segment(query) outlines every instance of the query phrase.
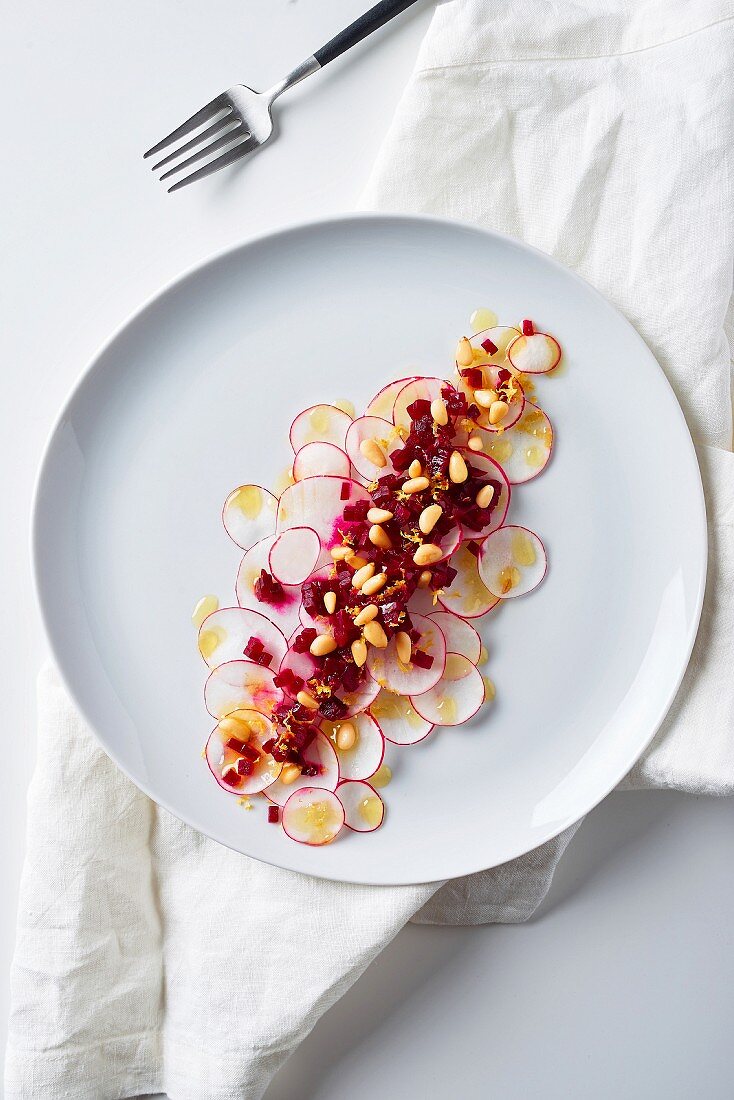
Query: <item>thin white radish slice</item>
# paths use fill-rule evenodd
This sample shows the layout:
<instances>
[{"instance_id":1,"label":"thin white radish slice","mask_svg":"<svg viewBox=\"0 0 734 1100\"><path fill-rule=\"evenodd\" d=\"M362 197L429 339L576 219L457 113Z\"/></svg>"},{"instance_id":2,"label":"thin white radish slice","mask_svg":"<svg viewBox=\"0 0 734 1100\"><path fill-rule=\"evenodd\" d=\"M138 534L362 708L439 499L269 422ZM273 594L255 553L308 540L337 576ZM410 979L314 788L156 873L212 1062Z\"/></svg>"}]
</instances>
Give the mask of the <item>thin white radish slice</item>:
<instances>
[{"instance_id":1,"label":"thin white radish slice","mask_svg":"<svg viewBox=\"0 0 734 1100\"><path fill-rule=\"evenodd\" d=\"M232 735L222 732L218 726L213 730L207 742L205 756L208 765L218 784L224 789L241 796L262 792L276 781L283 767L282 763L275 761L271 755L262 753L262 744L272 736L274 726L266 716L254 710L244 708L235 712L236 717L247 723L250 731L247 743L260 751L260 758L251 762L252 774L248 775L240 774L237 770L237 762L244 757L238 750L228 745Z\"/></svg>"},{"instance_id":2,"label":"thin white radish slice","mask_svg":"<svg viewBox=\"0 0 734 1100\"><path fill-rule=\"evenodd\" d=\"M547 569L547 556L542 542L536 534L524 527L508 525L492 533L483 544L479 560L479 572L485 586L496 596L504 599L523 595L531 591L542 581Z\"/></svg>"},{"instance_id":3,"label":"thin white radish slice","mask_svg":"<svg viewBox=\"0 0 734 1100\"><path fill-rule=\"evenodd\" d=\"M275 528L278 499L267 490L257 485L243 485L232 491L223 505L222 520L226 531L235 544L246 550L265 537L272 534Z\"/></svg>"},{"instance_id":4,"label":"thin white radish slice","mask_svg":"<svg viewBox=\"0 0 734 1100\"><path fill-rule=\"evenodd\" d=\"M353 524L341 518L344 508L359 501L365 501L370 507L371 499L364 487L354 480L329 476L318 476L304 479L286 488L280 498L277 515L277 532L299 526L310 526L316 531L322 546L319 565L331 562L329 551L332 547L342 542L342 533L350 530Z\"/></svg>"},{"instance_id":5,"label":"thin white radish slice","mask_svg":"<svg viewBox=\"0 0 734 1100\"><path fill-rule=\"evenodd\" d=\"M416 376L409 376L390 383L381 389L368 404L365 411L365 415L375 416L392 421L395 401L400 390L404 388L407 383L414 380Z\"/></svg>"},{"instance_id":6,"label":"thin white radish slice","mask_svg":"<svg viewBox=\"0 0 734 1100\"><path fill-rule=\"evenodd\" d=\"M300 481L308 477L317 476L326 474L336 476L349 478L351 473L351 466L348 455L342 448L327 442L315 441L304 446L297 452L293 465L293 481Z\"/></svg>"},{"instance_id":7,"label":"thin white radish slice","mask_svg":"<svg viewBox=\"0 0 734 1100\"><path fill-rule=\"evenodd\" d=\"M347 430L352 419L347 413L333 405L327 404L318 404L305 410L294 419L290 431L290 441L295 455L302 447L314 442L324 442L333 444L343 449Z\"/></svg>"},{"instance_id":8,"label":"thin white radish slice","mask_svg":"<svg viewBox=\"0 0 734 1100\"><path fill-rule=\"evenodd\" d=\"M438 625L430 619L421 615L411 613L411 620L420 637L417 643L418 648L433 658L431 668L424 668L413 662L405 665L398 659L395 636L390 640L386 648L380 649L370 646L368 650L367 667L375 682L381 687L404 696L421 693L428 690L436 684L443 674L445 662L446 646L444 636Z\"/></svg>"},{"instance_id":9,"label":"thin white radish slice","mask_svg":"<svg viewBox=\"0 0 734 1100\"><path fill-rule=\"evenodd\" d=\"M270 574L283 585L293 586L302 584L314 568L319 557L321 547L318 534L310 527L292 527L277 535L270 549L269 556Z\"/></svg>"},{"instance_id":10,"label":"thin white radish slice","mask_svg":"<svg viewBox=\"0 0 734 1100\"><path fill-rule=\"evenodd\" d=\"M450 384L445 380L435 377L417 377L403 387L398 393L395 399L393 414L394 425L410 429L412 421L407 409L415 400L422 399L430 402L441 396L441 390Z\"/></svg>"},{"instance_id":11,"label":"thin white radish slice","mask_svg":"<svg viewBox=\"0 0 734 1100\"><path fill-rule=\"evenodd\" d=\"M448 652L459 653L466 657L474 665L478 664L480 658L482 642L478 632L464 619L459 616L443 611L438 611L429 616L437 623L445 636Z\"/></svg>"},{"instance_id":12,"label":"thin white radish slice","mask_svg":"<svg viewBox=\"0 0 734 1100\"><path fill-rule=\"evenodd\" d=\"M483 433L484 451L502 466L511 484L520 484L528 482L540 474L549 461L553 446L553 429L547 414L536 405L527 401L521 419L512 427L502 434Z\"/></svg>"},{"instance_id":13,"label":"thin white radish slice","mask_svg":"<svg viewBox=\"0 0 734 1100\"><path fill-rule=\"evenodd\" d=\"M304 787L291 795L283 808L282 821L283 829L291 839L312 846L320 846L332 842L343 826L345 817L344 809L340 800L333 792L314 787Z\"/></svg>"},{"instance_id":14,"label":"thin white radish slice","mask_svg":"<svg viewBox=\"0 0 734 1100\"><path fill-rule=\"evenodd\" d=\"M357 736L353 747L349 749L340 749L338 745L338 733L343 722L339 722L324 726L326 732L331 731L335 741L341 779L358 780L367 779L377 771L382 763L385 745L383 734L378 724L370 714L361 713L343 721L348 721L355 728Z\"/></svg>"},{"instance_id":15,"label":"thin white radish slice","mask_svg":"<svg viewBox=\"0 0 734 1100\"><path fill-rule=\"evenodd\" d=\"M354 831L361 832L372 832L381 825L384 818L385 807L381 798L377 792L370 784L363 781L352 781L348 780L340 783L336 793L343 805L345 817L345 825Z\"/></svg>"},{"instance_id":16,"label":"thin white radish slice","mask_svg":"<svg viewBox=\"0 0 734 1100\"><path fill-rule=\"evenodd\" d=\"M463 453L467 465L485 481L492 481L500 485L499 495L495 487L496 496L492 502L492 508L484 525L478 531L462 524L464 540L474 540L481 539L503 524L509 508L511 496L511 489L506 473L500 465L487 455L465 449Z\"/></svg>"},{"instance_id":17,"label":"thin white radish slice","mask_svg":"<svg viewBox=\"0 0 734 1100\"><path fill-rule=\"evenodd\" d=\"M504 362L508 346L521 334L520 329L510 326L495 326L473 335L470 339L472 346L482 353L482 357L477 363L500 363ZM493 352L482 347L483 343L488 340L497 347L497 351Z\"/></svg>"},{"instance_id":18,"label":"thin white radish slice","mask_svg":"<svg viewBox=\"0 0 734 1100\"><path fill-rule=\"evenodd\" d=\"M236 594L239 605L265 615L275 623L286 637L290 636L299 622L298 613L301 601L301 593L300 586L281 585L281 591L266 600L259 600L254 589L263 569L270 574L270 551L277 537L276 535L271 535L257 543L246 552L240 564L236 584Z\"/></svg>"},{"instance_id":19,"label":"thin white radish slice","mask_svg":"<svg viewBox=\"0 0 734 1100\"><path fill-rule=\"evenodd\" d=\"M485 699L485 686L482 676L469 659L460 653L447 653L445 674L439 683L431 690L411 699L412 704L425 720L441 726L456 726L468 721L478 711Z\"/></svg>"},{"instance_id":20,"label":"thin white radish slice","mask_svg":"<svg viewBox=\"0 0 734 1100\"><path fill-rule=\"evenodd\" d=\"M402 445L401 440L396 436L394 424L375 416L363 416L354 420L347 431L345 446L347 454L355 470L367 482L371 482L382 474L393 470L389 457L391 451ZM380 467L362 454L361 447L362 443L369 440L374 441L386 459L385 465Z\"/></svg>"},{"instance_id":21,"label":"thin white radish slice","mask_svg":"<svg viewBox=\"0 0 734 1100\"><path fill-rule=\"evenodd\" d=\"M421 741L433 730L433 724L424 720L417 712L407 697L400 696L382 689L370 708L370 712L378 723L386 740L398 745L412 745Z\"/></svg>"},{"instance_id":22,"label":"thin white radish slice","mask_svg":"<svg viewBox=\"0 0 734 1100\"><path fill-rule=\"evenodd\" d=\"M480 578L477 557L468 549L467 544L462 544L449 563L457 570L457 575L449 586L438 595L439 602L445 610L466 618L475 618L483 616L499 603L499 598L490 592Z\"/></svg>"},{"instance_id":23,"label":"thin white radish slice","mask_svg":"<svg viewBox=\"0 0 734 1100\"><path fill-rule=\"evenodd\" d=\"M333 791L337 786L339 779L339 767L336 752L332 744L324 734L319 732L311 743L304 751L302 755L307 764L315 766L318 770L315 776L300 775L291 784L285 784L279 779L267 788L266 795L269 800L283 807L294 791L308 787L315 787Z\"/></svg>"},{"instance_id":24,"label":"thin white radish slice","mask_svg":"<svg viewBox=\"0 0 734 1100\"><path fill-rule=\"evenodd\" d=\"M516 370L525 374L543 374L555 368L561 359L561 348L558 342L550 335L541 332L537 332L529 336L520 335L511 343L507 350L507 358Z\"/></svg>"},{"instance_id":25,"label":"thin white radish slice","mask_svg":"<svg viewBox=\"0 0 734 1100\"><path fill-rule=\"evenodd\" d=\"M266 652L272 655L271 667L278 668L286 652L287 644L285 637L277 625L264 615L249 609L231 607L220 609L207 616L200 628L198 639L199 649L206 663L212 668L229 661L242 659L246 646L252 637L262 644Z\"/></svg>"},{"instance_id":26,"label":"thin white radish slice","mask_svg":"<svg viewBox=\"0 0 734 1100\"><path fill-rule=\"evenodd\" d=\"M266 715L272 714L273 709L282 700L282 692L274 685L274 671L247 660L235 660L220 665L211 672L205 684L204 698L207 709L213 717L220 719L236 710L244 708L256 710Z\"/></svg>"}]
</instances>

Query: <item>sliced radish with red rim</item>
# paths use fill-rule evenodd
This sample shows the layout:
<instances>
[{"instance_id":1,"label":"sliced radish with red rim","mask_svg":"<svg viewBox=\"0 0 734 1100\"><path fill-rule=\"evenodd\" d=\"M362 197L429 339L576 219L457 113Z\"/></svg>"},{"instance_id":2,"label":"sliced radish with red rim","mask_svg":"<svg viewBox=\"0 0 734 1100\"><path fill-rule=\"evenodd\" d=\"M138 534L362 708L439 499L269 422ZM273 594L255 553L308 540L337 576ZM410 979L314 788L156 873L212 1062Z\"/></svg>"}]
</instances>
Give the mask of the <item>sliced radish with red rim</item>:
<instances>
[{"instance_id":1,"label":"sliced radish with red rim","mask_svg":"<svg viewBox=\"0 0 734 1100\"><path fill-rule=\"evenodd\" d=\"M301 585L313 570L319 558L321 546L318 534L310 527L292 527L277 535L269 551L269 560L270 572L281 584L290 586Z\"/></svg>"},{"instance_id":2,"label":"sliced radish with red rim","mask_svg":"<svg viewBox=\"0 0 734 1100\"><path fill-rule=\"evenodd\" d=\"M433 612L430 617L438 624L443 633L446 640L447 652L460 653L475 665L479 662L482 644L479 634L466 620L457 615L445 611Z\"/></svg>"},{"instance_id":3,"label":"sliced radish with red rim","mask_svg":"<svg viewBox=\"0 0 734 1100\"><path fill-rule=\"evenodd\" d=\"M291 784L285 784L279 779L266 789L268 799L278 805L283 806L295 791L308 787L315 787L334 791L339 781L339 767L336 752L332 744L324 734L320 732L302 754L305 763L317 769L317 774L313 776L300 775Z\"/></svg>"},{"instance_id":4,"label":"sliced radish with red rim","mask_svg":"<svg viewBox=\"0 0 734 1100\"><path fill-rule=\"evenodd\" d=\"M407 409L415 400L421 399L431 402L435 399L441 397L441 390L450 385L446 380L434 377L417 377L405 385L398 393L395 399L393 414L394 425L410 429L412 422Z\"/></svg>"},{"instance_id":5,"label":"sliced radish with red rim","mask_svg":"<svg viewBox=\"0 0 734 1100\"><path fill-rule=\"evenodd\" d=\"M437 685L429 691L410 699L418 713L426 720L441 726L453 726L462 724L467 721L480 709L485 697L485 685L481 675L469 659L462 654L448 652L444 675Z\"/></svg>"},{"instance_id":6,"label":"sliced radish with red rim","mask_svg":"<svg viewBox=\"0 0 734 1100\"><path fill-rule=\"evenodd\" d=\"M542 541L535 533L523 527L508 525L491 534L483 544L479 560L479 570L483 583L495 596L505 599L523 595L535 588L542 581L547 569L547 557Z\"/></svg>"},{"instance_id":7,"label":"sliced radish with red rim","mask_svg":"<svg viewBox=\"0 0 734 1100\"><path fill-rule=\"evenodd\" d=\"M507 352L507 357L514 368L523 374L542 374L553 370L558 364L561 358L561 347L553 337L545 333L537 332L531 335L521 335L509 345Z\"/></svg>"},{"instance_id":8,"label":"sliced radish with red rim","mask_svg":"<svg viewBox=\"0 0 734 1100\"><path fill-rule=\"evenodd\" d=\"M220 665L211 672L205 684L204 696L207 709L213 717L220 719L236 710L244 708L258 711L269 716L282 697L282 693L274 684L274 671L247 660L235 660Z\"/></svg>"},{"instance_id":9,"label":"sliced radish with red rim","mask_svg":"<svg viewBox=\"0 0 734 1100\"><path fill-rule=\"evenodd\" d=\"M334 840L343 826L345 817L343 805L337 795L330 791L313 787L305 787L291 794L282 811L282 821L283 829L291 839L312 846L321 846Z\"/></svg>"},{"instance_id":10,"label":"sliced radish with red rim","mask_svg":"<svg viewBox=\"0 0 734 1100\"><path fill-rule=\"evenodd\" d=\"M490 362L500 364L504 362L508 346L521 334L520 329L510 326L495 326L473 335L470 340L472 347L482 352L482 359L478 360L479 364ZM490 341L496 348L496 352L492 352L491 347L486 350L483 346L486 341Z\"/></svg>"},{"instance_id":11,"label":"sliced radish with red rim","mask_svg":"<svg viewBox=\"0 0 734 1100\"><path fill-rule=\"evenodd\" d=\"M324 442L333 444L343 449L347 430L352 419L347 413L333 405L327 404L318 404L305 410L294 419L290 431L290 442L295 455L302 447L314 442Z\"/></svg>"},{"instance_id":12,"label":"sliced radish with red rim","mask_svg":"<svg viewBox=\"0 0 734 1100\"><path fill-rule=\"evenodd\" d=\"M223 663L243 658L246 645L254 638L273 659L268 667L278 668L286 652L287 644L285 637L277 625L265 615L249 609L231 607L218 609L204 620L199 631L199 649L210 668L214 668Z\"/></svg>"},{"instance_id":13,"label":"sliced radish with red rim","mask_svg":"<svg viewBox=\"0 0 734 1100\"><path fill-rule=\"evenodd\" d=\"M229 536L237 545L246 550L262 539L275 531L278 500L272 493L258 485L243 485L232 491L224 503L222 514L222 521Z\"/></svg>"},{"instance_id":14,"label":"sliced radish with red rim","mask_svg":"<svg viewBox=\"0 0 734 1100\"><path fill-rule=\"evenodd\" d=\"M414 629L420 634L416 645L422 653L433 659L430 667L426 668L413 661L406 665L401 662L398 656L395 637L390 640L386 648L380 649L370 646L368 650L367 667L377 685L401 695L407 696L427 691L437 683L443 674L446 650L445 640L438 624L425 616L410 613Z\"/></svg>"},{"instance_id":15,"label":"sliced radish with red rim","mask_svg":"<svg viewBox=\"0 0 734 1100\"><path fill-rule=\"evenodd\" d=\"M236 584L236 596L240 606L259 612L272 620L286 637L290 636L299 623L298 612L301 601L300 585L279 585L272 592L269 587L264 600L258 597L256 588L263 570L270 576L270 552L278 535L272 535L257 543L246 552L240 564Z\"/></svg>"},{"instance_id":16,"label":"sliced radish with red rim","mask_svg":"<svg viewBox=\"0 0 734 1100\"><path fill-rule=\"evenodd\" d=\"M293 465L293 481L300 481L308 477L325 475L329 475L349 478L351 474L351 464L348 456L343 449L331 443L316 441L305 445L297 452Z\"/></svg>"},{"instance_id":17,"label":"sliced radish with red rim","mask_svg":"<svg viewBox=\"0 0 734 1100\"><path fill-rule=\"evenodd\" d=\"M345 826L357 832L371 832L378 828L383 822L385 809L383 801L377 792L370 784L363 781L353 781L347 780L339 784L336 792L343 805L345 817Z\"/></svg>"},{"instance_id":18,"label":"sliced radish with red rim","mask_svg":"<svg viewBox=\"0 0 734 1100\"><path fill-rule=\"evenodd\" d=\"M385 472L392 472L392 465L389 458L390 452L401 445L401 441L395 434L394 424L375 416L363 416L354 420L347 431L345 446L347 454L355 470L367 482L371 482ZM385 457L386 463L381 468L362 453L361 445L369 441L374 442Z\"/></svg>"},{"instance_id":19,"label":"sliced radish with red rim","mask_svg":"<svg viewBox=\"0 0 734 1100\"><path fill-rule=\"evenodd\" d=\"M468 547L468 543L464 543L455 554L450 563L457 571L457 575L449 586L439 593L438 600L444 609L464 618L475 618L483 616L499 603L499 598L490 592L480 578L477 558Z\"/></svg>"},{"instance_id":20,"label":"sliced radish with red rim","mask_svg":"<svg viewBox=\"0 0 734 1100\"><path fill-rule=\"evenodd\" d=\"M342 542L342 532L348 532L354 524L341 518L346 505L364 501L371 507L371 499L364 487L354 480L327 475L307 478L285 489L280 498L277 515L277 533L293 527L309 526L315 530L321 542L320 564L328 564L331 560L329 549Z\"/></svg>"},{"instance_id":21,"label":"sliced radish with red rim","mask_svg":"<svg viewBox=\"0 0 734 1100\"><path fill-rule=\"evenodd\" d=\"M370 712L377 722L386 740L397 745L412 745L422 741L433 730L433 724L428 722L419 715L408 698L382 689L370 707Z\"/></svg>"},{"instance_id":22,"label":"sliced radish with red rim","mask_svg":"<svg viewBox=\"0 0 734 1100\"><path fill-rule=\"evenodd\" d=\"M534 404L527 402L520 420L512 427L502 434L483 434L484 449L504 469L510 483L514 485L526 483L539 475L546 466L550 458L553 446L553 431L551 423L545 412Z\"/></svg>"},{"instance_id":23,"label":"sliced radish with red rim","mask_svg":"<svg viewBox=\"0 0 734 1100\"><path fill-rule=\"evenodd\" d=\"M383 759L385 746L383 734L380 727L370 713L359 713L346 720L355 728L357 737L351 749L340 749L337 740L340 728L344 723L335 723L330 727L334 737L339 765L339 771L341 779L358 780L367 779L379 769ZM325 730L329 731L326 723Z\"/></svg>"},{"instance_id":24,"label":"sliced radish with red rim","mask_svg":"<svg viewBox=\"0 0 734 1100\"><path fill-rule=\"evenodd\" d=\"M263 743L273 736L274 728L267 716L255 710L243 708L235 712L235 716L249 728L249 734L246 744L256 749L260 756L253 760L243 756L242 752L228 743L236 739L216 726L207 742L205 753L206 761L217 782L223 789L240 796L259 793L270 787L278 778L283 765L261 750ZM239 760L246 760L252 774L241 774L237 767Z\"/></svg>"},{"instance_id":25,"label":"sliced radish with red rim","mask_svg":"<svg viewBox=\"0 0 734 1100\"><path fill-rule=\"evenodd\" d=\"M398 394L408 383L414 380L416 376L409 376L390 383L384 387L371 399L366 408L365 415L380 417L392 421L395 401Z\"/></svg>"}]
</instances>

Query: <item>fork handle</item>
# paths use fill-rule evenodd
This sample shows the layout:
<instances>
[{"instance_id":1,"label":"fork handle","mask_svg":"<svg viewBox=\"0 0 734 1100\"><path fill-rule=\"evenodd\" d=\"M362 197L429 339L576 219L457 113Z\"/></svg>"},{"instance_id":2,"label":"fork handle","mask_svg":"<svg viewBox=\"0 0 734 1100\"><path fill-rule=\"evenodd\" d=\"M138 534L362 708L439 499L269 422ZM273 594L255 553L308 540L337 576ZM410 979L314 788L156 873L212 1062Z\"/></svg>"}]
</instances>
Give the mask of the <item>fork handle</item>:
<instances>
[{"instance_id":1,"label":"fork handle","mask_svg":"<svg viewBox=\"0 0 734 1100\"><path fill-rule=\"evenodd\" d=\"M330 40L313 55L320 66L324 66L342 54L399 14L414 4L417 0L381 0L377 4Z\"/></svg>"}]
</instances>

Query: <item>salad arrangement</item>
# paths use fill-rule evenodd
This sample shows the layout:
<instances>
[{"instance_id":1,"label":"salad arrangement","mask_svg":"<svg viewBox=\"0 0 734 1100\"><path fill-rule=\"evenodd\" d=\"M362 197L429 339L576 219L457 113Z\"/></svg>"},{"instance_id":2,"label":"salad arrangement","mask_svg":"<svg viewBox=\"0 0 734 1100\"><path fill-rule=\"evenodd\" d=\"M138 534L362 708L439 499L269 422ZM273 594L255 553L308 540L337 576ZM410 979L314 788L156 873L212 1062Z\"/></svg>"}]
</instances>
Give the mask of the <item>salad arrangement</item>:
<instances>
[{"instance_id":1,"label":"salad arrangement","mask_svg":"<svg viewBox=\"0 0 734 1100\"><path fill-rule=\"evenodd\" d=\"M295 840L315 846L331 842L343 828L365 833L381 826L386 808L379 792L391 775L383 760L385 743L414 746L438 726L456 726L473 717L494 689L478 670L484 649L473 623L501 602L531 592L546 575L546 552L538 535L508 521L511 493L546 468L553 446L552 424L533 396L533 376L553 371L562 357L559 343L527 320L519 327L494 325L458 342L453 378L409 376L383 387L357 419L337 405L319 404L300 412L289 429L294 458L290 483L278 497L259 485L238 486L225 501L222 520L231 539L245 551L236 579L237 606L220 608L214 597L205 597L195 609L200 651L211 671L205 685L205 706L217 722L204 750L207 763L218 785L243 800L260 793L268 802L268 819Z\"/></svg>"}]
</instances>

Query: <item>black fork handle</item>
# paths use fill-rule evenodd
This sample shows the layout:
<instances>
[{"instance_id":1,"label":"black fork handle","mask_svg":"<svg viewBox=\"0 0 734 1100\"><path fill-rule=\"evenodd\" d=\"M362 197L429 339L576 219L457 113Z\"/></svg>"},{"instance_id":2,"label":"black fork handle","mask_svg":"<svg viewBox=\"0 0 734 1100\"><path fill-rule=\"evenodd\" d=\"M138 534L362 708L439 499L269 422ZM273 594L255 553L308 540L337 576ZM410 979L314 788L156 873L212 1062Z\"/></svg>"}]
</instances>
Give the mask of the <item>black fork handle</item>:
<instances>
[{"instance_id":1,"label":"black fork handle","mask_svg":"<svg viewBox=\"0 0 734 1100\"><path fill-rule=\"evenodd\" d=\"M399 14L414 4L417 0L381 0L376 5L362 15L317 51L314 56L319 65L323 67Z\"/></svg>"}]
</instances>

